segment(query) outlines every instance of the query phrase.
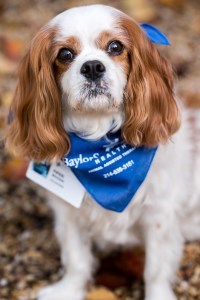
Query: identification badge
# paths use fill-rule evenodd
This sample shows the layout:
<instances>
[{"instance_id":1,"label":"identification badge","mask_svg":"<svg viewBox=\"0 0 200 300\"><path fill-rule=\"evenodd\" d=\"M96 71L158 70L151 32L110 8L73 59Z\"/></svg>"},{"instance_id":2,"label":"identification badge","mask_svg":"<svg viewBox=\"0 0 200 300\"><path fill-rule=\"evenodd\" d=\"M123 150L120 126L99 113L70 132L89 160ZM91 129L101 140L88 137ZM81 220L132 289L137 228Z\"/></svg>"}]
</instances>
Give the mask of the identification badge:
<instances>
[{"instance_id":1,"label":"identification badge","mask_svg":"<svg viewBox=\"0 0 200 300\"><path fill-rule=\"evenodd\" d=\"M30 162L26 175L26 177L30 179L34 182L48 190L72 205L77 208L81 206L85 193L85 189L83 186L73 173L70 168L66 167L62 161L60 161L53 164L49 164L45 162L36 163L34 162Z\"/></svg>"}]
</instances>

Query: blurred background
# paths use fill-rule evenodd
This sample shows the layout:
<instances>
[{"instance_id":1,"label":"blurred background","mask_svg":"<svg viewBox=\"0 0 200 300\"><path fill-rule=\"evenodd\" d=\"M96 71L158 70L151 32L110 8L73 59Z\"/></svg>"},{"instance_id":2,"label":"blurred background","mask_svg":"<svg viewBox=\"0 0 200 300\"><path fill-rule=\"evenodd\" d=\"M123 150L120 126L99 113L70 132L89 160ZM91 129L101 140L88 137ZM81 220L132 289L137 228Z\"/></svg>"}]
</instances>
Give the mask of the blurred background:
<instances>
[{"instance_id":1,"label":"blurred background","mask_svg":"<svg viewBox=\"0 0 200 300\"><path fill-rule=\"evenodd\" d=\"M5 151L2 140L6 124L6 118L15 88L18 63L28 47L31 40L41 26L57 14L71 7L85 4L100 3L111 5L120 9L132 16L139 22L149 22L159 27L170 39L171 47L160 47L160 51L171 61L175 72L175 89L178 95L189 107L200 108L200 0L194 0L109 0L98 1L58 0L0 0L0 150L0 300L30 300L35 299L38 290L43 286L58 280L62 275L63 270L60 264L59 249L53 233L53 221L51 213L46 205L45 200L39 195L37 186L26 179L24 175L27 166L27 162L14 157ZM101 257L101 265L87 298L89 300L139 300L143 299L143 282L142 278L144 255L141 249L136 249L132 251L115 253L107 258ZM179 300L187 300L200 299L200 242L186 244L175 289Z\"/></svg>"}]
</instances>

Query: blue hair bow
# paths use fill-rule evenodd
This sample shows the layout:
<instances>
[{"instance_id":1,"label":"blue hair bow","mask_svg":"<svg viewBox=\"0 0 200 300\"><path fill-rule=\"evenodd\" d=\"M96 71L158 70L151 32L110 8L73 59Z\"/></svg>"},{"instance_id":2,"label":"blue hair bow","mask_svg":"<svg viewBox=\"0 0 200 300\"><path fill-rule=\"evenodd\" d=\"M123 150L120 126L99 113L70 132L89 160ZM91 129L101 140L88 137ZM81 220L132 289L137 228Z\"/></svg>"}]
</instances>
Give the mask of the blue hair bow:
<instances>
[{"instance_id":1,"label":"blue hair bow","mask_svg":"<svg viewBox=\"0 0 200 300\"><path fill-rule=\"evenodd\" d=\"M140 26L143 30L147 36L150 40L151 42L160 44L165 45L170 45L170 43L166 35L163 34L159 29L154 26L150 24L144 23L140 23Z\"/></svg>"}]
</instances>

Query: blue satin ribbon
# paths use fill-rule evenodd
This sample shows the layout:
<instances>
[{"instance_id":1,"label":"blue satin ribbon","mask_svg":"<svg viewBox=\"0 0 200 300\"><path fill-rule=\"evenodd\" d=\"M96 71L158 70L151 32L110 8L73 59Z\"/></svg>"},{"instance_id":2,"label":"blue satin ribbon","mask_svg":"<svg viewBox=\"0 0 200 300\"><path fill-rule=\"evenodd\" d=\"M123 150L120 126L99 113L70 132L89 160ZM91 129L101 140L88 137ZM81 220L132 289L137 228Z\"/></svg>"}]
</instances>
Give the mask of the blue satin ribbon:
<instances>
[{"instance_id":1,"label":"blue satin ribbon","mask_svg":"<svg viewBox=\"0 0 200 300\"><path fill-rule=\"evenodd\" d=\"M139 23L140 26L143 30L147 36L150 40L151 42L160 44L165 45L170 45L170 43L166 35L165 35L156 27L150 24L144 23Z\"/></svg>"}]
</instances>

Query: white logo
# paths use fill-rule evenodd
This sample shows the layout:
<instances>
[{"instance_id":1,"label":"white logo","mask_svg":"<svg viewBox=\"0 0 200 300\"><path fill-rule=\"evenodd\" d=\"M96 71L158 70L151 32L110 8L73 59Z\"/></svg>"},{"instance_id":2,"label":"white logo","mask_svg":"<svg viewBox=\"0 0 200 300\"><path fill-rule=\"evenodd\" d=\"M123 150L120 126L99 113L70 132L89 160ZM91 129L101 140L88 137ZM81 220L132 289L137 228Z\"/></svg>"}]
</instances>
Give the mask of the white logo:
<instances>
[{"instance_id":1,"label":"white logo","mask_svg":"<svg viewBox=\"0 0 200 300\"><path fill-rule=\"evenodd\" d=\"M108 144L107 145L103 145L103 148L104 146L106 152L108 152L113 148L121 144L120 139L118 138L113 139L115 140L110 140L106 135L105 139Z\"/></svg>"},{"instance_id":2,"label":"white logo","mask_svg":"<svg viewBox=\"0 0 200 300\"><path fill-rule=\"evenodd\" d=\"M66 156L63 160L65 164L69 167L73 167L78 168L79 164L82 164L87 163L96 159L99 157L99 153L94 153L93 155L88 157L88 156L83 157L83 155L81 154L76 158L68 159Z\"/></svg>"}]
</instances>

